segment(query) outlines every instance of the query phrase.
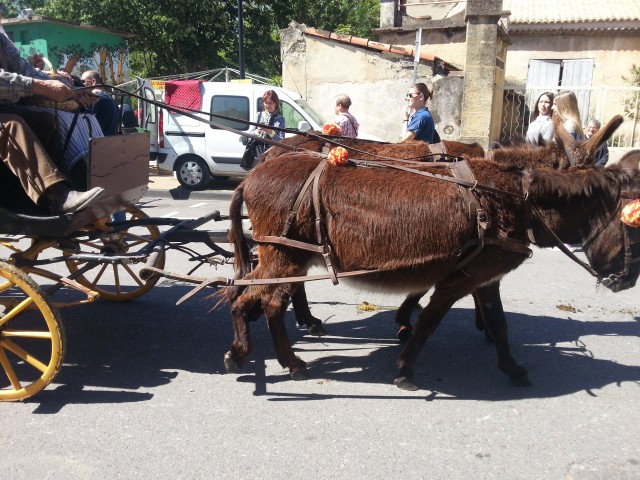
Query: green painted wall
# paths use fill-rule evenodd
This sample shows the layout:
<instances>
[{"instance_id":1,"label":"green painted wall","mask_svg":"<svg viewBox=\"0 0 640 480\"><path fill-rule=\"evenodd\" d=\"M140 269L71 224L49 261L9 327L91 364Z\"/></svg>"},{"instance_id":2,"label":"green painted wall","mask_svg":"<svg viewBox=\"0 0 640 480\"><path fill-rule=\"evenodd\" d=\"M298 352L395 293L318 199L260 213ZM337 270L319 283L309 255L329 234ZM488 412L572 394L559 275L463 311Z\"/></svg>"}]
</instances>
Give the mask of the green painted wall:
<instances>
[{"instance_id":1,"label":"green painted wall","mask_svg":"<svg viewBox=\"0 0 640 480\"><path fill-rule=\"evenodd\" d=\"M42 54L47 57L55 69L61 69L79 76L86 70L93 69L100 71L106 83L119 84L129 80L128 49L126 38L118 34L99 30L94 30L45 20L28 22L3 23L3 27L19 49L25 58L35 53Z\"/></svg>"}]
</instances>

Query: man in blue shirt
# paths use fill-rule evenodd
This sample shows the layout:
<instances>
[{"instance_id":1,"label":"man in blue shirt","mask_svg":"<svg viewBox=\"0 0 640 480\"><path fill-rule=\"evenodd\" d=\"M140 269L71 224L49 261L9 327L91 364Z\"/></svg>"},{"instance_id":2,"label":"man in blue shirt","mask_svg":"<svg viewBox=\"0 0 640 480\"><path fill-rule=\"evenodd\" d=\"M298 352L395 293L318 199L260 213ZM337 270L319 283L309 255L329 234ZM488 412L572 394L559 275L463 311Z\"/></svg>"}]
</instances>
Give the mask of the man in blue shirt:
<instances>
[{"instance_id":1,"label":"man in blue shirt","mask_svg":"<svg viewBox=\"0 0 640 480\"><path fill-rule=\"evenodd\" d=\"M81 78L85 86L97 86L91 91L99 97L97 102L88 108L96 117L101 127L102 131L105 136L110 136L118 134L120 119L120 111L116 102L108 93L97 87L104 84L103 80L99 72L95 70L88 70L83 73Z\"/></svg>"}]
</instances>

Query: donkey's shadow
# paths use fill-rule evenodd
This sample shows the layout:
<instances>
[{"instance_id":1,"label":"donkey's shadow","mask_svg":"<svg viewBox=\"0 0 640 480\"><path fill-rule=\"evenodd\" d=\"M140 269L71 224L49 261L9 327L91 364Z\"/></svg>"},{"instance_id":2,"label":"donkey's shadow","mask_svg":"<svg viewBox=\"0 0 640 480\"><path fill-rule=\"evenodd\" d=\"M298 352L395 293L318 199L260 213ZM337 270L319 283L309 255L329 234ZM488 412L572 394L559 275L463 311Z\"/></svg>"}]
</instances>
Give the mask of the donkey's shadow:
<instances>
[{"instance_id":1,"label":"donkey's shadow","mask_svg":"<svg viewBox=\"0 0 640 480\"><path fill-rule=\"evenodd\" d=\"M507 313L511 345L515 359L527 369L533 385L529 387L515 387L498 368L495 347L474 327L472 309L454 308L447 315L438 329L425 345L414 368L416 384L433 399L438 395L462 399L485 400L500 400L555 397L582 391L597 395L597 390L608 385L629 382L640 382L640 369L638 365L625 365L592 353L589 348L589 341L584 339L591 336L640 337L640 323L638 319L626 321L585 321L512 313ZM357 383L391 384L396 373L396 359L403 346L395 339L394 312L379 312L365 320L354 320L326 325L329 336L322 338L311 337L300 329L295 333L289 328L297 355L307 361L310 377L315 380L324 379L354 384L352 392L357 394ZM255 352L253 365L247 368L261 374L239 377L245 381L265 382L266 385L256 385L256 391L268 394L268 384L291 381L284 370L278 375L263 375L264 367L256 365L273 356L270 338L256 338L255 344L267 342L271 350L261 347ZM361 356L358 352L363 349L370 349L370 353ZM288 325L293 325L293 318L287 318Z\"/></svg>"}]
</instances>

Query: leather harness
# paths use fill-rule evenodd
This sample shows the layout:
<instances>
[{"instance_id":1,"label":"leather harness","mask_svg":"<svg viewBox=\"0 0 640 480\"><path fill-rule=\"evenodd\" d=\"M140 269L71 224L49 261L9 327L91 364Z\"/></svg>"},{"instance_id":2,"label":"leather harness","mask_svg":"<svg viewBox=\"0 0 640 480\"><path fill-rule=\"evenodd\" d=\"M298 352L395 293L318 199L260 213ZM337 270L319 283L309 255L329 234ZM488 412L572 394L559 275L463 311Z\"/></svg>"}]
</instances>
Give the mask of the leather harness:
<instances>
[{"instance_id":1,"label":"leather harness","mask_svg":"<svg viewBox=\"0 0 640 480\"><path fill-rule=\"evenodd\" d=\"M362 270L350 272L337 273L331 261L331 250L322 226L319 180L327 166L327 160L322 160L311 173L300 190L286 221L280 236L252 236L253 240L258 243L283 245L322 254L329 274L319 278L329 278L337 285L339 276L354 276L377 272L381 270ZM456 264L456 269L461 269L480 254L485 245L491 245L528 256L533 255L527 243L513 239L489 238L485 237L485 232L491 224L478 197L478 183L467 161L429 163L429 165L447 166L452 176L439 175L402 166L355 160L350 160L358 165L397 169L436 178L457 184L463 199L467 211L471 229L477 231L477 237L464 243L456 254L462 256L467 250L474 249ZM316 243L314 244L288 238L289 231L294 222L300 207L311 186L311 191L315 225ZM295 277L295 281L306 281L312 279L319 279L315 276ZM272 279L262 279L261 284L274 283ZM501 190L483 186L480 188L506 193ZM233 285L240 285L246 283L235 280ZM245 284L258 284L254 280ZM294 281L289 277L288 282Z\"/></svg>"}]
</instances>

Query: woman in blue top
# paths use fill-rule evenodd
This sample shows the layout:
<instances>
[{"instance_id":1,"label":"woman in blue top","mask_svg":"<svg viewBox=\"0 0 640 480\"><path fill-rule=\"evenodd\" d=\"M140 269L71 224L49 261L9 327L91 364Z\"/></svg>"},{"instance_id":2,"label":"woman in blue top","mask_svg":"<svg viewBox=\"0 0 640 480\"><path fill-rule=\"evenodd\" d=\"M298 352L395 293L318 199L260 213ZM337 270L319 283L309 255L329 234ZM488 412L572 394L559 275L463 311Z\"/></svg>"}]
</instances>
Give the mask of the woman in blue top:
<instances>
[{"instance_id":1,"label":"woman in blue top","mask_svg":"<svg viewBox=\"0 0 640 480\"><path fill-rule=\"evenodd\" d=\"M435 129L435 125L431 114L426 106L426 102L432 97L432 93L424 83L416 83L410 87L406 97L407 106L403 123L407 122L406 130L402 136L401 143L413 140L421 140L428 143L434 143Z\"/></svg>"}]
</instances>

